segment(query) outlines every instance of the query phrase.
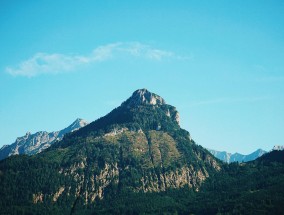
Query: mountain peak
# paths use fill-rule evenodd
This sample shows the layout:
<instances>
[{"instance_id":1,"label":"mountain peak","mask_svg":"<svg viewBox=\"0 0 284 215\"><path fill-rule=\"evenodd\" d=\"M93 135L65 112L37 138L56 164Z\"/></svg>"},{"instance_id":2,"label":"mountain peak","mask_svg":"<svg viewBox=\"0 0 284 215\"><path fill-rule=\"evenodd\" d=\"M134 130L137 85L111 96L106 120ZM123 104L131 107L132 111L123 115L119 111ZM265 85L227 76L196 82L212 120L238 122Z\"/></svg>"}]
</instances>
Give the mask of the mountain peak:
<instances>
[{"instance_id":1,"label":"mountain peak","mask_svg":"<svg viewBox=\"0 0 284 215\"><path fill-rule=\"evenodd\" d=\"M258 149L255 151L251 153L246 155L238 153L229 153L225 151L218 151L210 149L208 149L209 152L217 158L223 161L228 163L235 162L246 162L254 160L266 153L267 152L261 149Z\"/></svg>"},{"instance_id":2,"label":"mountain peak","mask_svg":"<svg viewBox=\"0 0 284 215\"><path fill-rule=\"evenodd\" d=\"M77 118L71 125L64 129L64 133L68 133L83 127L87 125L88 124L89 124L86 120L79 118Z\"/></svg>"},{"instance_id":3,"label":"mountain peak","mask_svg":"<svg viewBox=\"0 0 284 215\"><path fill-rule=\"evenodd\" d=\"M71 125L71 126L76 127L83 127L89 123L85 120L80 118L77 118Z\"/></svg>"},{"instance_id":4,"label":"mountain peak","mask_svg":"<svg viewBox=\"0 0 284 215\"><path fill-rule=\"evenodd\" d=\"M141 105L162 105L166 104L165 100L161 97L151 92L144 88L145 89L139 89L134 92L130 98L126 100L123 104L124 106L131 107Z\"/></svg>"},{"instance_id":5,"label":"mountain peak","mask_svg":"<svg viewBox=\"0 0 284 215\"><path fill-rule=\"evenodd\" d=\"M5 147L0 148L0 160L1 160L9 156L19 154L36 154L51 146L55 141L60 140L62 139L65 134L75 131L87 125L88 123L87 121L80 118L77 118L73 123L66 128L63 129L59 131L50 132L44 131L39 131L35 133L31 134L32 133L28 132L23 136L17 138L15 142L10 145L6 145Z\"/></svg>"}]
</instances>

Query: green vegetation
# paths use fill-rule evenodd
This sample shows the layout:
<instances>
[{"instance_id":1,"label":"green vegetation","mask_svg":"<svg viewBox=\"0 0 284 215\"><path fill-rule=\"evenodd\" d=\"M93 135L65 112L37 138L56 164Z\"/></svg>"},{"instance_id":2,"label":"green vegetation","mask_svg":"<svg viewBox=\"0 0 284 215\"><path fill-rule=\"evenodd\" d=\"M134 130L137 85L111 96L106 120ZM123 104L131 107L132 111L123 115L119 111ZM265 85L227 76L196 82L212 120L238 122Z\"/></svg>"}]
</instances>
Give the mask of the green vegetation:
<instances>
[{"instance_id":1,"label":"green vegetation","mask_svg":"<svg viewBox=\"0 0 284 215\"><path fill-rule=\"evenodd\" d=\"M252 163L243 164L233 163L229 165L225 165L222 171L209 178L203 186L193 202L190 203L193 212L199 214L218 214L216 213L225 214L283 214L284 204L283 206L284 198L284 163L261 163L256 161Z\"/></svg>"}]
</instances>

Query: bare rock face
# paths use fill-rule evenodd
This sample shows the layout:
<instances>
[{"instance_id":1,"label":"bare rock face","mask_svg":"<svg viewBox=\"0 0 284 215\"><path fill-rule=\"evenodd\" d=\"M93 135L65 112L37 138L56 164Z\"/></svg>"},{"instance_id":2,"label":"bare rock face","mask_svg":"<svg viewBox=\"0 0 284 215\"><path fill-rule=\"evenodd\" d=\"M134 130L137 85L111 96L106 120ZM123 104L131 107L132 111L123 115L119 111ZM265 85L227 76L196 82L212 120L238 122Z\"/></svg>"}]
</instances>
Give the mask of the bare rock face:
<instances>
[{"instance_id":1,"label":"bare rock face","mask_svg":"<svg viewBox=\"0 0 284 215\"><path fill-rule=\"evenodd\" d=\"M179 124L180 124L180 119L179 112L175 110L174 115L173 116L175 121Z\"/></svg>"},{"instance_id":2,"label":"bare rock face","mask_svg":"<svg viewBox=\"0 0 284 215\"><path fill-rule=\"evenodd\" d=\"M41 193L36 193L38 194L33 194L33 202L34 204L38 203L42 203L43 201L43 197L45 196Z\"/></svg>"},{"instance_id":3,"label":"bare rock face","mask_svg":"<svg viewBox=\"0 0 284 215\"><path fill-rule=\"evenodd\" d=\"M12 155L25 154L31 155L36 154L41 152L45 149L49 147L56 141L57 141L61 140L66 133L72 132L77 130L87 125L88 123L87 121L78 118L69 126L59 131L50 132L44 131L40 131L33 134L29 132L25 133L27 134L21 137L18 137L14 143L10 145L6 145L0 149L0 160L1 160Z\"/></svg>"},{"instance_id":4,"label":"bare rock face","mask_svg":"<svg viewBox=\"0 0 284 215\"><path fill-rule=\"evenodd\" d=\"M168 105L162 97L156 94L152 93L146 89L139 89L134 92L131 97L124 102L123 102L121 106L124 107L131 108L136 107L142 105L152 105L154 109L160 106L166 106L168 107L165 113L168 117L177 122L178 126L180 124L180 120L179 113L176 109L176 108L170 105Z\"/></svg>"},{"instance_id":5,"label":"bare rock face","mask_svg":"<svg viewBox=\"0 0 284 215\"><path fill-rule=\"evenodd\" d=\"M129 99L125 101L122 105L129 107L132 107L140 105L162 105L166 104L165 100L161 97L155 94L150 92L146 89L138 89L140 90L136 90Z\"/></svg>"},{"instance_id":6,"label":"bare rock face","mask_svg":"<svg viewBox=\"0 0 284 215\"><path fill-rule=\"evenodd\" d=\"M200 170L196 171L192 166L188 167L182 167L181 169L165 172L167 173L156 173L152 171L140 178L137 182L137 186L129 187L134 192L160 192L165 191L168 189L175 189L182 188L186 186L193 189L198 190L203 181L209 176L204 170ZM97 199L103 199L105 191L109 188L110 184L114 185L118 187L121 185L120 176L124 170L118 167L118 163L112 163L110 164L106 163L104 167L98 174L93 174L88 180L83 173L77 173L82 171L83 169L78 166L76 169L73 169L72 174L76 181L77 186L75 196L77 197L81 196L85 197L85 202L86 204L94 202ZM64 190L64 188L60 188L53 196L53 201L57 201L58 198L63 192L67 192L67 196L71 194ZM34 200L35 203L43 201L41 198L39 201L39 196ZM65 174L70 176L69 170L64 170ZM82 190L82 185L87 183L87 186Z\"/></svg>"}]
</instances>

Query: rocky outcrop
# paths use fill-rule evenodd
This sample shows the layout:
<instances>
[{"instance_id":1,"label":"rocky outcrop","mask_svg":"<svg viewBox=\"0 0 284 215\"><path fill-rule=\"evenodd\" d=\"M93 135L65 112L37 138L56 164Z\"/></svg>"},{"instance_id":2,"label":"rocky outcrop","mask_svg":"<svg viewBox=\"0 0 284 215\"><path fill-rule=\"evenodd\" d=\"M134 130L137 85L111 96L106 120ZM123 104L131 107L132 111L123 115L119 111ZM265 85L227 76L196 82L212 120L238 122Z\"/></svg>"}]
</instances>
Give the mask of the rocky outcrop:
<instances>
[{"instance_id":1,"label":"rocky outcrop","mask_svg":"<svg viewBox=\"0 0 284 215\"><path fill-rule=\"evenodd\" d=\"M134 192L160 192L165 191L168 189L176 189L185 187L192 188L198 191L200 186L205 179L209 176L204 169L196 171L192 166L186 167L186 166L179 169L162 173L157 173L154 171L150 171L142 177L139 180L138 186L128 187ZM120 183L120 177L121 171L125 171L119 168L117 163L110 164L106 163L103 169L97 174L93 174L88 181L85 175L78 175L78 171L71 171L77 183L76 193L74 195L77 197L84 196L86 203L91 203L98 199L103 199L105 191L109 189L110 183L113 186L119 187ZM57 201L58 197L63 193L65 187L61 187L53 196L53 201ZM42 201L41 196L38 195L34 197L34 203L40 202ZM85 183L88 184L82 189ZM78 165L77 170L81 168Z\"/></svg>"},{"instance_id":2,"label":"rocky outcrop","mask_svg":"<svg viewBox=\"0 0 284 215\"><path fill-rule=\"evenodd\" d=\"M138 191L151 192L159 192L164 191L168 189L173 189L182 188L186 186L190 188L194 188L198 191L198 188L201 184L208 176L208 174L203 174L205 173L200 170L199 169L196 173L192 166L188 167L186 166L177 170L164 173L156 174L150 174L141 178L142 186L137 188L136 190Z\"/></svg>"},{"instance_id":3,"label":"rocky outcrop","mask_svg":"<svg viewBox=\"0 0 284 215\"><path fill-rule=\"evenodd\" d=\"M146 89L139 89L133 93L131 97L122 104L123 106L127 106L128 108L140 105L162 105L166 104L165 100L161 97L155 94L150 92Z\"/></svg>"},{"instance_id":4,"label":"rocky outcrop","mask_svg":"<svg viewBox=\"0 0 284 215\"><path fill-rule=\"evenodd\" d=\"M275 145L272 150L278 150L279 151L284 150L284 146L282 145Z\"/></svg>"},{"instance_id":5,"label":"rocky outcrop","mask_svg":"<svg viewBox=\"0 0 284 215\"><path fill-rule=\"evenodd\" d=\"M65 189L64 187L60 187L58 191L54 194L53 199L54 202L56 202L59 197L63 192Z\"/></svg>"},{"instance_id":6,"label":"rocky outcrop","mask_svg":"<svg viewBox=\"0 0 284 215\"><path fill-rule=\"evenodd\" d=\"M42 131L37 132L33 134L29 132L26 133L26 135L17 138L15 142L12 144L3 146L0 150L0 160L1 160L12 155L25 154L31 155L36 154L41 152L45 149L49 147L56 141L57 141L61 140L66 133L72 132L78 130L78 129L83 127L89 123L82 119L76 119L71 125L66 128L59 131L52 132Z\"/></svg>"},{"instance_id":7,"label":"rocky outcrop","mask_svg":"<svg viewBox=\"0 0 284 215\"><path fill-rule=\"evenodd\" d=\"M43 197L44 197L43 193L36 193L38 194L33 194L33 203L36 203L34 204L38 203L42 203L43 201Z\"/></svg>"}]
</instances>

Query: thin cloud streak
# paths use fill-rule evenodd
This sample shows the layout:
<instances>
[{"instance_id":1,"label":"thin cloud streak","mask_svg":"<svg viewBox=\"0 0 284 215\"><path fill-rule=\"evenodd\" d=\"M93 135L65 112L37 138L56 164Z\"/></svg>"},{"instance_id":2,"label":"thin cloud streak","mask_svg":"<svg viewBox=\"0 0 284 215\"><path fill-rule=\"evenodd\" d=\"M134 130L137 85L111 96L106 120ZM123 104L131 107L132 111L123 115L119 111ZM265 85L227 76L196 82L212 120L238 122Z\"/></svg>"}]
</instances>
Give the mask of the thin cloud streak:
<instances>
[{"instance_id":1,"label":"thin cloud streak","mask_svg":"<svg viewBox=\"0 0 284 215\"><path fill-rule=\"evenodd\" d=\"M53 74L73 71L85 65L90 65L115 58L122 55L125 55L129 57L133 57L146 59L154 61L160 61L164 59L171 59L184 60L191 59L191 57L186 57L177 55L173 52L154 48L148 45L143 44L136 42L132 43L114 43L98 47L93 50L90 54L86 55L69 55L54 53L55 54L41 53L37 53L32 57L22 62L18 65L14 67L6 67L6 72L14 76L19 76L32 77L37 76L41 74Z\"/></svg>"}]
</instances>

